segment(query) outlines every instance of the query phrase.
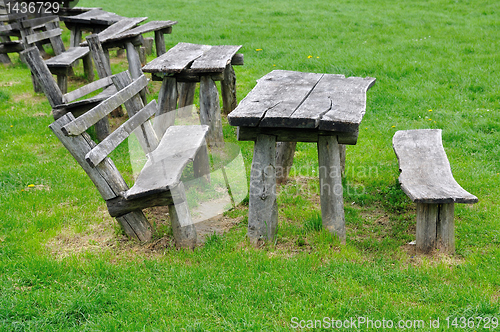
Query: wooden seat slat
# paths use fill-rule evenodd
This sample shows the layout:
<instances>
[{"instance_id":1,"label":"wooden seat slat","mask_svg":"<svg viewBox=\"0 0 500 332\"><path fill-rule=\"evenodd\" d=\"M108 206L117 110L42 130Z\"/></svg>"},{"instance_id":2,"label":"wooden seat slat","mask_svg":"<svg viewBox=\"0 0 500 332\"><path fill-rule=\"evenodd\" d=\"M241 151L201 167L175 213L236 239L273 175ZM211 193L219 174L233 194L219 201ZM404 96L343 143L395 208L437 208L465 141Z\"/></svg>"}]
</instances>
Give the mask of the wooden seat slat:
<instances>
[{"instance_id":1,"label":"wooden seat slat","mask_svg":"<svg viewBox=\"0 0 500 332\"><path fill-rule=\"evenodd\" d=\"M64 97L65 102L69 103L70 102L74 101L90 93L102 88L105 88L113 84L112 80L112 76L109 76L104 78L90 83L82 87L71 92L65 94ZM116 90L115 88L115 92L116 94Z\"/></svg>"},{"instance_id":2,"label":"wooden seat slat","mask_svg":"<svg viewBox=\"0 0 500 332\"><path fill-rule=\"evenodd\" d=\"M78 118L74 121L64 126L63 131L68 135L78 135L82 133L86 130L126 101L134 96L147 86L148 80L143 74L131 84L125 88L119 91L114 95L101 103L97 106Z\"/></svg>"},{"instance_id":3,"label":"wooden seat slat","mask_svg":"<svg viewBox=\"0 0 500 332\"><path fill-rule=\"evenodd\" d=\"M138 24L146 20L148 17L136 17L134 18L125 18L111 25L107 28L98 34L99 40L103 44L111 39L115 36L134 27ZM80 42L80 46L86 46L89 44L85 41L81 43Z\"/></svg>"},{"instance_id":4,"label":"wooden seat slat","mask_svg":"<svg viewBox=\"0 0 500 332\"><path fill-rule=\"evenodd\" d=\"M208 72L223 72L226 67L231 61L233 57L242 46L240 45L236 46L230 45L219 45L217 46L212 46L209 50L205 51L203 55L195 60L192 64L190 68L193 72L199 73Z\"/></svg>"},{"instance_id":5,"label":"wooden seat slat","mask_svg":"<svg viewBox=\"0 0 500 332\"><path fill-rule=\"evenodd\" d=\"M90 51L88 47L77 47L75 48L70 48L66 51L45 61L49 68L58 67L68 67L72 65L76 60L80 59L89 54Z\"/></svg>"},{"instance_id":6,"label":"wooden seat slat","mask_svg":"<svg viewBox=\"0 0 500 332\"><path fill-rule=\"evenodd\" d=\"M477 197L469 193L460 186L455 180L451 171L451 167L442 144L441 130L437 129L423 129L419 130L397 131L393 138L393 147L398 159L401 173L399 179L403 191L411 198L413 202L431 204L436 203L475 203L478 201Z\"/></svg>"},{"instance_id":7,"label":"wooden seat slat","mask_svg":"<svg viewBox=\"0 0 500 332\"><path fill-rule=\"evenodd\" d=\"M103 160L120 144L138 127L141 125L154 115L157 109L157 104L155 100L153 100L140 111L135 114L107 137L89 152L87 154L85 158L89 164L93 167L97 165Z\"/></svg>"},{"instance_id":8,"label":"wooden seat slat","mask_svg":"<svg viewBox=\"0 0 500 332\"><path fill-rule=\"evenodd\" d=\"M58 28L59 29L52 29L47 31L39 32L32 34L26 36L27 43L30 44L36 43L36 42L48 39L59 36L62 34L62 29Z\"/></svg>"},{"instance_id":9,"label":"wooden seat slat","mask_svg":"<svg viewBox=\"0 0 500 332\"><path fill-rule=\"evenodd\" d=\"M175 21L172 21L151 21L144 24L128 30L126 30L111 37L106 40L111 41L120 39L125 38L130 38L146 33L154 31L160 30L171 27L179 22Z\"/></svg>"},{"instance_id":10,"label":"wooden seat slat","mask_svg":"<svg viewBox=\"0 0 500 332\"><path fill-rule=\"evenodd\" d=\"M139 175L133 187L122 194L125 199L129 200L167 191L175 188L179 183L182 172L188 162L193 161L198 151L204 145L205 136L208 131L208 126L203 125L199 126L172 126L168 128L156 149L148 155L148 160Z\"/></svg>"}]
</instances>

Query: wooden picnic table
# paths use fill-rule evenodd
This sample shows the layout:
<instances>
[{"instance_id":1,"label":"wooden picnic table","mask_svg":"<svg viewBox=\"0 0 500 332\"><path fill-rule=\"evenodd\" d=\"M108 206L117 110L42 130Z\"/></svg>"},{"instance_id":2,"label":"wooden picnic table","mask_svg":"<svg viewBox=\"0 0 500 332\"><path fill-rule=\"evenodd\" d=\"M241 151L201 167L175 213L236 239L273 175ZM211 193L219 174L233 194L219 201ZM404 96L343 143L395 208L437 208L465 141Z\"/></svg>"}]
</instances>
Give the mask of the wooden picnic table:
<instances>
[{"instance_id":1,"label":"wooden picnic table","mask_svg":"<svg viewBox=\"0 0 500 332\"><path fill-rule=\"evenodd\" d=\"M70 47L78 47L82 38L82 31L89 31L93 33L98 33L104 30L110 26L126 18L122 16L97 8L82 13L78 15L70 16L60 16L61 21L65 22L66 26L71 32Z\"/></svg>"},{"instance_id":2,"label":"wooden picnic table","mask_svg":"<svg viewBox=\"0 0 500 332\"><path fill-rule=\"evenodd\" d=\"M248 230L248 236L253 243L263 240L273 240L276 231L278 219L278 210L276 200L276 172L283 171L276 161L282 159L276 155L276 142L317 142L322 216L323 226L340 238L343 243L346 237L344 216L339 143L353 145L357 143L359 125L365 112L366 104L366 92L375 82L375 78L345 77L341 75L307 73L279 70L275 70L261 78L254 89L242 100L238 106L228 117L229 125L238 126L238 141L255 141L250 183ZM291 154L293 161L293 150Z\"/></svg>"},{"instance_id":3,"label":"wooden picnic table","mask_svg":"<svg viewBox=\"0 0 500 332\"><path fill-rule=\"evenodd\" d=\"M143 72L152 73L154 79L163 81L159 96L159 104L160 114L169 113L168 117L170 124L174 123L175 115L174 111L177 107L177 98L179 102L179 108L193 104L195 83L200 81L200 115L201 123L209 126L207 141L210 146L223 146L223 136L218 91L214 81L221 81L221 86L223 98L223 106L227 113L232 110L236 105L235 75L232 65L243 65L243 55L236 53L242 46L224 45L215 46L184 43L179 43L164 54L155 59L142 68ZM179 93L179 99L177 89L177 82L183 82L184 86Z\"/></svg>"}]
</instances>

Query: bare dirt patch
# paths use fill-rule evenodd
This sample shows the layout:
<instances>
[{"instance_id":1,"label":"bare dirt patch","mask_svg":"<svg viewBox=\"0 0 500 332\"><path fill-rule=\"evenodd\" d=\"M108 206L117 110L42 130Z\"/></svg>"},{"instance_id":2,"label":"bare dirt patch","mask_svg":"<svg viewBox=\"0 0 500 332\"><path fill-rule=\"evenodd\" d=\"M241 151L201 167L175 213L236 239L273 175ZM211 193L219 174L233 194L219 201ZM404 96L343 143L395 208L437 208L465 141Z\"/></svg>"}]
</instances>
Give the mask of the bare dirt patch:
<instances>
[{"instance_id":1,"label":"bare dirt patch","mask_svg":"<svg viewBox=\"0 0 500 332\"><path fill-rule=\"evenodd\" d=\"M21 94L13 96L13 101L16 103L22 102L26 102L28 104L33 106L34 105L42 102L47 99L42 94L41 96L37 95L35 95L31 92L26 92Z\"/></svg>"}]
</instances>

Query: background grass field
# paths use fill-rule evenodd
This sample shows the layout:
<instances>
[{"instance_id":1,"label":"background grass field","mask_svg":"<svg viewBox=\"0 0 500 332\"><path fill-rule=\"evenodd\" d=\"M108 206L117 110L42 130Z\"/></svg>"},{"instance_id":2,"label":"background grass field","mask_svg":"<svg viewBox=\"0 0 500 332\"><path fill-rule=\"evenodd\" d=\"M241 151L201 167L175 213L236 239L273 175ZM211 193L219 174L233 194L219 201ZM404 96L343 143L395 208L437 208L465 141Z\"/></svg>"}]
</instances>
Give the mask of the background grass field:
<instances>
[{"instance_id":1,"label":"background grass field","mask_svg":"<svg viewBox=\"0 0 500 332\"><path fill-rule=\"evenodd\" d=\"M191 0L103 1L83 0L79 6L98 6L124 16L148 16L150 20L178 20L172 34L165 37L168 48L179 42L244 45L245 65L236 67L238 98L243 98L255 85L255 80L275 69L376 77L376 85L367 93L367 111L361 126L358 144L347 148L347 172L344 180L347 238L345 247L320 228L317 174L317 152L314 144L298 144L292 180L279 191L280 224L275 242L257 250L246 242L247 205L242 205L224 215L233 225L227 234L209 236L205 245L193 251L176 251L168 240L168 226L160 225L152 243L140 245L124 238L89 179L47 127L51 122L50 107L44 96L33 93L28 69L13 55L14 65L0 70L0 330L176 331L292 331L292 318L309 319L365 317L375 320L423 320L427 325L420 331L477 330L484 328L447 326L445 318L500 317L500 185L500 60L500 2L483 0L375 1L325 0L225 1ZM443 128L443 141L456 181L480 199L474 206L456 205L456 255L415 256L407 243L415 239L415 209L397 185L398 165L390 142L396 130L419 128ZM249 172L253 143L239 143ZM236 142L235 130L223 119L225 140ZM125 147L115 156L130 178ZM85 83L81 68L70 82L70 90ZM126 60L112 57L114 74L126 68ZM430 329L429 320L440 318L440 329ZM152 98L157 96L158 86L151 82ZM69 33L64 31L65 42L69 43Z\"/></svg>"}]
</instances>

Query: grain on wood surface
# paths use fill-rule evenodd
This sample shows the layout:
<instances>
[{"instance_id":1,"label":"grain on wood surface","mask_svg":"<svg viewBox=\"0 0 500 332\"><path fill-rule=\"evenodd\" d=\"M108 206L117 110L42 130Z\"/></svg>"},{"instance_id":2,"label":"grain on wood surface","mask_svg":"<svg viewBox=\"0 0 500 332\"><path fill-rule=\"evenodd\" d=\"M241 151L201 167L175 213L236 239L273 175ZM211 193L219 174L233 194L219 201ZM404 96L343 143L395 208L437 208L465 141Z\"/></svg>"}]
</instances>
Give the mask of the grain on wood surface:
<instances>
[{"instance_id":1,"label":"grain on wood surface","mask_svg":"<svg viewBox=\"0 0 500 332\"><path fill-rule=\"evenodd\" d=\"M341 243L345 244L346 238L345 219L343 201L343 191L341 171L339 145L335 136L324 136L319 138L318 145L318 159L320 187L320 194L321 210L323 227L327 229L330 233L335 234L339 237Z\"/></svg>"},{"instance_id":2,"label":"grain on wood surface","mask_svg":"<svg viewBox=\"0 0 500 332\"><path fill-rule=\"evenodd\" d=\"M175 123L175 111L177 107L177 83L175 78L170 78L166 77L163 80L158 96L158 105L159 103L158 111L155 118L154 128L156 133L158 137L162 137L166 130Z\"/></svg>"},{"instance_id":3,"label":"grain on wood surface","mask_svg":"<svg viewBox=\"0 0 500 332\"><path fill-rule=\"evenodd\" d=\"M194 60L190 68L194 72L198 73L209 72L223 72L228 64L230 64L233 57L236 53L242 46L240 45L236 46L230 45L218 45L216 46L212 46L204 52L202 56Z\"/></svg>"},{"instance_id":4,"label":"grain on wood surface","mask_svg":"<svg viewBox=\"0 0 500 332\"><path fill-rule=\"evenodd\" d=\"M139 126L141 125L154 115L157 110L157 105L155 100L154 100L141 110L131 117L111 134L110 134L87 154L85 158L90 165L94 167L102 161Z\"/></svg>"},{"instance_id":5,"label":"grain on wood surface","mask_svg":"<svg viewBox=\"0 0 500 332\"><path fill-rule=\"evenodd\" d=\"M134 27L138 24L142 22L148 18L146 17L138 17L136 18L126 18L118 21L117 23L113 24L104 30L97 34L101 43L104 44L115 36ZM82 43L81 42L80 46L88 46L86 41Z\"/></svg>"},{"instance_id":6,"label":"grain on wood surface","mask_svg":"<svg viewBox=\"0 0 500 332\"><path fill-rule=\"evenodd\" d=\"M58 28L60 29L54 29L46 31L38 32L27 35L25 40L28 45L31 45L39 41L41 41L52 38L53 37L60 36L62 32L62 29Z\"/></svg>"},{"instance_id":7,"label":"grain on wood surface","mask_svg":"<svg viewBox=\"0 0 500 332\"><path fill-rule=\"evenodd\" d=\"M318 138L321 136L331 136L333 135L338 137L338 142L342 144L355 145L358 138L358 131L350 133L351 132L340 132L322 131L315 129L287 128L274 128L252 127L239 126L237 130L237 137L239 141L255 141L258 134L263 134L276 136L277 141L284 142L318 142Z\"/></svg>"},{"instance_id":8,"label":"grain on wood surface","mask_svg":"<svg viewBox=\"0 0 500 332\"><path fill-rule=\"evenodd\" d=\"M125 30L110 37L106 40L110 41L124 39L134 37L146 33L165 29L173 26L179 22L173 21L168 20L166 21L151 21L144 24L131 29Z\"/></svg>"},{"instance_id":9,"label":"grain on wood surface","mask_svg":"<svg viewBox=\"0 0 500 332\"><path fill-rule=\"evenodd\" d=\"M252 244L256 245L261 241L270 241L275 237L278 221L278 212L276 196L275 150L276 140L274 136L268 135L258 135L254 148L254 155L252 163L250 178L249 206L248 225L248 236Z\"/></svg>"},{"instance_id":10,"label":"grain on wood surface","mask_svg":"<svg viewBox=\"0 0 500 332\"><path fill-rule=\"evenodd\" d=\"M147 77L143 76L137 79L131 84L125 88L117 92L117 93L83 115L79 117L74 121L64 127L63 130L68 135L79 135L115 109L134 96L147 85Z\"/></svg>"},{"instance_id":11,"label":"grain on wood surface","mask_svg":"<svg viewBox=\"0 0 500 332\"><path fill-rule=\"evenodd\" d=\"M154 73L178 73L186 68L196 59L202 56L206 50L210 49L210 45L202 45L186 43L179 43L165 53L150 62L141 69L145 72Z\"/></svg>"},{"instance_id":12,"label":"grain on wood surface","mask_svg":"<svg viewBox=\"0 0 500 332\"><path fill-rule=\"evenodd\" d=\"M152 235L151 226L147 220L147 219L141 210L137 210L116 218L119 223L122 227L127 235L131 238L136 239L142 242L146 242L151 240Z\"/></svg>"},{"instance_id":13,"label":"grain on wood surface","mask_svg":"<svg viewBox=\"0 0 500 332\"><path fill-rule=\"evenodd\" d=\"M278 185L285 184L288 178L290 170L293 164L294 155L296 147L296 142L278 142L276 145L276 179Z\"/></svg>"},{"instance_id":14,"label":"grain on wood surface","mask_svg":"<svg viewBox=\"0 0 500 332\"><path fill-rule=\"evenodd\" d=\"M106 201L107 207L109 212L112 217L118 217L136 210L141 210L149 207L160 206L167 206L173 203L174 199L172 196L172 192L168 191L162 193L143 197L136 199L128 200L121 196L118 196L112 199ZM182 198L175 198L175 201L180 201Z\"/></svg>"},{"instance_id":15,"label":"grain on wood surface","mask_svg":"<svg viewBox=\"0 0 500 332\"><path fill-rule=\"evenodd\" d=\"M181 196L182 198L179 202L169 205L169 213L171 220L171 224L176 246L179 248L189 248L193 249L195 247L197 240L197 235L195 226L193 224L185 194L185 189L183 184L181 181L176 187L171 190L175 196Z\"/></svg>"},{"instance_id":16,"label":"grain on wood surface","mask_svg":"<svg viewBox=\"0 0 500 332\"><path fill-rule=\"evenodd\" d=\"M445 252L449 254L455 254L454 218L454 203L448 203L444 204L439 204L439 212L436 230L437 243L437 247L441 252Z\"/></svg>"},{"instance_id":17,"label":"grain on wood surface","mask_svg":"<svg viewBox=\"0 0 500 332\"><path fill-rule=\"evenodd\" d=\"M399 181L404 192L411 198L413 202L424 203L475 203L478 201L477 197L467 192L457 183L452 174L451 167L442 144L441 129L421 129L419 130L408 130L396 132L393 138L393 147L399 162L399 166L401 173L399 177Z\"/></svg>"},{"instance_id":18,"label":"grain on wood surface","mask_svg":"<svg viewBox=\"0 0 500 332\"><path fill-rule=\"evenodd\" d=\"M208 130L208 126L171 126L165 133L156 149L148 155L148 160L136 180L134 186L122 195L127 199L134 199L145 196L170 190L174 188L179 183L181 174L187 163L193 161L199 149L203 146L206 133Z\"/></svg>"},{"instance_id":19,"label":"grain on wood surface","mask_svg":"<svg viewBox=\"0 0 500 332\"><path fill-rule=\"evenodd\" d=\"M439 204L435 204L417 203L416 211L417 216L416 237L416 248L418 252L424 253L428 253L436 248L437 225L437 221L439 213Z\"/></svg>"},{"instance_id":20,"label":"grain on wood surface","mask_svg":"<svg viewBox=\"0 0 500 332\"><path fill-rule=\"evenodd\" d=\"M97 70L98 75L101 79L112 75L110 64L105 52L104 51L100 42L98 35L94 34L86 37L86 38L95 66Z\"/></svg>"},{"instance_id":21,"label":"grain on wood surface","mask_svg":"<svg viewBox=\"0 0 500 332\"><path fill-rule=\"evenodd\" d=\"M210 77L202 76L200 83L200 89L199 93L200 97L200 121L202 125L207 125L209 129L207 136L207 142L210 147L224 147L224 141L220 108L220 104L218 91L214 81Z\"/></svg>"},{"instance_id":22,"label":"grain on wood surface","mask_svg":"<svg viewBox=\"0 0 500 332\"><path fill-rule=\"evenodd\" d=\"M237 104L236 89L236 76L233 68L231 64L228 64L224 71L224 78L221 82L221 92L223 103L223 111L226 115L236 108Z\"/></svg>"},{"instance_id":23,"label":"grain on wood surface","mask_svg":"<svg viewBox=\"0 0 500 332\"><path fill-rule=\"evenodd\" d=\"M68 67L72 65L75 61L81 59L87 55L88 55L90 51L88 47L78 47L74 48L70 48L66 51L57 56L55 56L45 61L49 68L62 67Z\"/></svg>"}]
</instances>

